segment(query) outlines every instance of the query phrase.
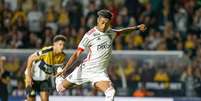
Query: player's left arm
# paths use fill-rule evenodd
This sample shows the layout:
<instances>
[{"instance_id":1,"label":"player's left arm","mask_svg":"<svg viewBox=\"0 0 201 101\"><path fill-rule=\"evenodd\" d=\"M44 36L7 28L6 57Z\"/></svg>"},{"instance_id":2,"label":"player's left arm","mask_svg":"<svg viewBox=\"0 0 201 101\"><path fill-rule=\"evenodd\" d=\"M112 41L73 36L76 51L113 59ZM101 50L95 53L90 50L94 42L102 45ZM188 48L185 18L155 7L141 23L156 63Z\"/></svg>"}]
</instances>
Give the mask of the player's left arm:
<instances>
[{"instance_id":1,"label":"player's left arm","mask_svg":"<svg viewBox=\"0 0 201 101\"><path fill-rule=\"evenodd\" d=\"M127 33L137 30L143 31L143 32L147 29L145 25L144 24L140 24L140 25L129 27L118 29L112 29L113 31L119 34L120 33Z\"/></svg>"}]
</instances>

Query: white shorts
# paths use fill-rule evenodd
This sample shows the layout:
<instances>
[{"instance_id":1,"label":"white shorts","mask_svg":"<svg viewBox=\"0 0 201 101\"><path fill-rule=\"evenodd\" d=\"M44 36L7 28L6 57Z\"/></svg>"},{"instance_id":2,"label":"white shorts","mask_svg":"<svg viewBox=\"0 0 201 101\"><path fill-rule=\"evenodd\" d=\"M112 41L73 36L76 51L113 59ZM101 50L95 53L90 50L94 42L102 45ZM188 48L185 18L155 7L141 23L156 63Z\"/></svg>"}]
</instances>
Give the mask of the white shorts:
<instances>
[{"instance_id":1,"label":"white shorts","mask_svg":"<svg viewBox=\"0 0 201 101\"><path fill-rule=\"evenodd\" d=\"M80 85L87 82L91 82L93 87L95 83L101 81L111 81L108 76L107 73L103 72L97 72L99 73L95 72L97 73L93 72L89 72L85 70L88 70L83 67L82 68L82 63L81 65L75 68L75 70L64 79L61 77L57 77L55 81L56 85L56 89L58 87L61 82L62 84L62 81L66 79L67 80L72 83L78 85Z\"/></svg>"},{"instance_id":2,"label":"white shorts","mask_svg":"<svg viewBox=\"0 0 201 101\"><path fill-rule=\"evenodd\" d=\"M100 81L110 81L109 77L108 77L107 73L103 72L91 72L85 71L88 69L85 69L81 64L78 68L77 66L76 69L69 75L65 78L67 80L72 83L79 85L80 85L87 82L91 82L92 84L93 85L95 85L93 84L97 82Z\"/></svg>"}]
</instances>

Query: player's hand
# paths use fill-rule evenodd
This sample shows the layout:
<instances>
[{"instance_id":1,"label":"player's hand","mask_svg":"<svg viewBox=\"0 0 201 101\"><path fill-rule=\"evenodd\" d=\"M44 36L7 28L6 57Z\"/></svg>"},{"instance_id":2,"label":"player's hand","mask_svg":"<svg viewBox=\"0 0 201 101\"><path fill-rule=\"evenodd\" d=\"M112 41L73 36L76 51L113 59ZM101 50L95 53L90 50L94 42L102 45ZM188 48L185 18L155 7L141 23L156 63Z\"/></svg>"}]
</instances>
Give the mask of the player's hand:
<instances>
[{"instance_id":1,"label":"player's hand","mask_svg":"<svg viewBox=\"0 0 201 101\"><path fill-rule=\"evenodd\" d=\"M143 24L141 24L136 27L140 28L138 29L143 32L147 29L145 25Z\"/></svg>"},{"instance_id":2,"label":"player's hand","mask_svg":"<svg viewBox=\"0 0 201 101\"><path fill-rule=\"evenodd\" d=\"M62 71L57 73L56 76L56 77L60 76L60 77L64 78L64 70L62 70Z\"/></svg>"},{"instance_id":3,"label":"player's hand","mask_svg":"<svg viewBox=\"0 0 201 101\"><path fill-rule=\"evenodd\" d=\"M32 86L33 82L32 78L29 76L27 76L25 81L26 83L26 87L31 86Z\"/></svg>"},{"instance_id":4,"label":"player's hand","mask_svg":"<svg viewBox=\"0 0 201 101\"><path fill-rule=\"evenodd\" d=\"M60 76L64 73L62 72L58 72L56 75L56 77Z\"/></svg>"}]
</instances>

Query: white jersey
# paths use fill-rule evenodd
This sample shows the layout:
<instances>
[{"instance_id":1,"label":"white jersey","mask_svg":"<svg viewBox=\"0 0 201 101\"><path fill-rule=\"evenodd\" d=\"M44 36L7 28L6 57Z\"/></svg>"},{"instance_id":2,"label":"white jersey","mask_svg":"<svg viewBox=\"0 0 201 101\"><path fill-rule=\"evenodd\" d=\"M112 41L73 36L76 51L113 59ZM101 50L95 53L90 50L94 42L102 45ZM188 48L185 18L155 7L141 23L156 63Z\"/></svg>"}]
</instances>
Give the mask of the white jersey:
<instances>
[{"instance_id":1,"label":"white jersey","mask_svg":"<svg viewBox=\"0 0 201 101\"><path fill-rule=\"evenodd\" d=\"M94 27L86 33L85 34L78 46L78 49L84 50L87 49L89 50L89 52L86 59L85 59L81 65L84 70L84 71L89 72L105 72L107 68L111 58L112 52L112 45L113 39L114 39L116 34L113 32L111 28L110 28L105 32L104 33L99 31L96 27Z\"/></svg>"}]
</instances>

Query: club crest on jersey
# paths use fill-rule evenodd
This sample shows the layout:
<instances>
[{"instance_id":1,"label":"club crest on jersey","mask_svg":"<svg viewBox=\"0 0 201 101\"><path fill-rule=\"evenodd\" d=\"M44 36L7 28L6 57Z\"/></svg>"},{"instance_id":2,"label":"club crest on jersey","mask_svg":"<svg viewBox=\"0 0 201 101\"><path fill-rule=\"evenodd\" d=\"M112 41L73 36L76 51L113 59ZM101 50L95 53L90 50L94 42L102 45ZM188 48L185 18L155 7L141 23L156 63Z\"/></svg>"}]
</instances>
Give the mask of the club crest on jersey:
<instances>
[{"instance_id":1,"label":"club crest on jersey","mask_svg":"<svg viewBox=\"0 0 201 101\"><path fill-rule=\"evenodd\" d=\"M102 43L97 46L97 50L107 49L111 47L111 44L106 41Z\"/></svg>"}]
</instances>

